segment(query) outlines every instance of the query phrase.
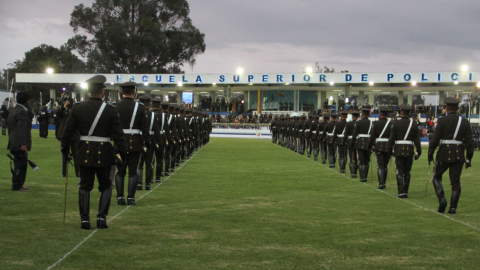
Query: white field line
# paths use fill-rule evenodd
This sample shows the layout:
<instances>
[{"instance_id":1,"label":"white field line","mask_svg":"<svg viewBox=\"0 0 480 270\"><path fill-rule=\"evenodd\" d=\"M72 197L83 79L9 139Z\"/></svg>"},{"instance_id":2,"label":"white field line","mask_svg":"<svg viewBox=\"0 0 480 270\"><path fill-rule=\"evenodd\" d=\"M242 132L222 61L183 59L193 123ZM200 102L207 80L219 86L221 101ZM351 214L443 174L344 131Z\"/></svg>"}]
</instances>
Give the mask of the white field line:
<instances>
[{"instance_id":1,"label":"white field line","mask_svg":"<svg viewBox=\"0 0 480 270\"><path fill-rule=\"evenodd\" d=\"M59 264L80 247L100 229L96 229L84 239L76 246L70 251L63 256L63 257L53 264L48 267L47 270L53 269L53 268ZM187 160L179 167L177 169L175 172L170 174L170 175L154 188L148 192L144 194L135 201L137 201L141 200L141 199L155 190L159 187L171 177L186 164L196 156L205 146L211 143L209 142L204 146L197 151L191 158ZM125 208L125 209L118 213L107 221L107 223L111 222L113 220L124 212L132 206L130 205Z\"/></svg>"},{"instance_id":2,"label":"white field line","mask_svg":"<svg viewBox=\"0 0 480 270\"><path fill-rule=\"evenodd\" d=\"M357 181L356 180L349 177L345 174L342 174L335 170L313 160L305 156L301 156L304 158L308 160L324 167L346 178L355 182L357 182L364 185L365 186L372 188L377 191L389 196L395 199L397 199L409 204L413 205L422 209L444 217L455 222L456 222L480 232L480 228L478 228L469 224L453 218L445 214L439 213L436 211L429 209L425 208L425 209L421 206L412 202L407 199L400 199L382 190L378 189L373 186ZM287 150L292 150L283 147L277 144L277 146L278 146ZM319 155L320 153L320 148L319 150Z\"/></svg>"}]
</instances>

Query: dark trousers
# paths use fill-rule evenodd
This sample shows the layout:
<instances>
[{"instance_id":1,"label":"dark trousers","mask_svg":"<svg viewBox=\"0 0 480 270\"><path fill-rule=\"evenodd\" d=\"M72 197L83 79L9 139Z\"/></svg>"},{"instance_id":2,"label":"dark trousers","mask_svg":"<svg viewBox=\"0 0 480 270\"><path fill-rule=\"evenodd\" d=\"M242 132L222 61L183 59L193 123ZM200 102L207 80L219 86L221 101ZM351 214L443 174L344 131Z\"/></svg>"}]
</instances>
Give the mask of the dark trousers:
<instances>
[{"instance_id":1,"label":"dark trousers","mask_svg":"<svg viewBox=\"0 0 480 270\"><path fill-rule=\"evenodd\" d=\"M159 147L155 149L155 160L151 160L154 165L156 161L155 178L156 179L160 179L160 176L163 171L163 164L165 156L166 146L164 145L159 145ZM153 172L152 175L153 177Z\"/></svg>"},{"instance_id":2,"label":"dark trousers","mask_svg":"<svg viewBox=\"0 0 480 270\"><path fill-rule=\"evenodd\" d=\"M111 174L112 168L111 166L107 167L95 167L79 166L80 172L80 177L79 188L89 192L93 189L95 177L96 174L99 184L98 190L101 192L105 191L106 189L113 188L113 177Z\"/></svg>"},{"instance_id":3,"label":"dark trousers","mask_svg":"<svg viewBox=\"0 0 480 270\"><path fill-rule=\"evenodd\" d=\"M396 175L407 176L409 176L413 163L413 156L410 156L406 157L394 157L396 169Z\"/></svg>"},{"instance_id":4,"label":"dark trousers","mask_svg":"<svg viewBox=\"0 0 480 270\"><path fill-rule=\"evenodd\" d=\"M449 163L445 162L440 162L436 161L434 165L433 172L433 177L432 179L441 183L442 181L442 175L447 171L445 170L449 169L449 176L452 189L452 191L456 191L461 190L460 178L462 173L463 167L464 162L453 162Z\"/></svg>"},{"instance_id":5,"label":"dark trousers","mask_svg":"<svg viewBox=\"0 0 480 270\"><path fill-rule=\"evenodd\" d=\"M357 156L358 164L361 165L369 165L370 161L370 151L366 150L361 150L357 149Z\"/></svg>"},{"instance_id":6,"label":"dark trousers","mask_svg":"<svg viewBox=\"0 0 480 270\"><path fill-rule=\"evenodd\" d=\"M39 134L40 132L40 137L47 138L48 134L48 121L47 119L44 119L40 120L40 124L39 126L40 130Z\"/></svg>"},{"instance_id":7,"label":"dark trousers","mask_svg":"<svg viewBox=\"0 0 480 270\"><path fill-rule=\"evenodd\" d=\"M18 190L22 188L26 180L26 176L28 165L27 161L28 159L28 152L21 151L19 147L17 147L11 151L14 157L14 166L12 178L12 190Z\"/></svg>"},{"instance_id":8,"label":"dark trousers","mask_svg":"<svg viewBox=\"0 0 480 270\"><path fill-rule=\"evenodd\" d=\"M128 173L129 177L133 177L137 175L137 170L140 158L141 152L128 152L126 155L126 163L118 168L118 170L117 174L122 177L126 177L127 168L128 166Z\"/></svg>"},{"instance_id":9,"label":"dark trousers","mask_svg":"<svg viewBox=\"0 0 480 270\"><path fill-rule=\"evenodd\" d=\"M323 162L326 158L328 154L327 151L327 147L325 142L324 141L320 141L319 143L321 151L321 157Z\"/></svg>"},{"instance_id":10,"label":"dark trousers","mask_svg":"<svg viewBox=\"0 0 480 270\"><path fill-rule=\"evenodd\" d=\"M7 125L7 119L2 118L1 120L2 128L2 135L6 135Z\"/></svg>"},{"instance_id":11,"label":"dark trousers","mask_svg":"<svg viewBox=\"0 0 480 270\"><path fill-rule=\"evenodd\" d=\"M66 175L66 168L68 165L67 157L62 153L62 177L65 177ZM72 157L75 157L78 147L78 141L72 140L70 144L69 145L71 148ZM77 164L76 165L74 159L72 159L75 169L75 173L76 177L79 177L79 172L80 174L79 167ZM60 148L61 150L61 145ZM69 151L70 153L70 148Z\"/></svg>"},{"instance_id":12,"label":"dark trousers","mask_svg":"<svg viewBox=\"0 0 480 270\"><path fill-rule=\"evenodd\" d=\"M149 150L145 153L146 152L141 152L141 156L140 157L137 169L139 172L143 174L143 170L145 166L145 177L146 175L145 182L146 184L150 183L152 179L153 175L153 168L155 164L155 155L156 151L153 142L152 145ZM143 176L140 176L140 181L142 181ZM141 184L141 182L138 183Z\"/></svg>"},{"instance_id":13,"label":"dark trousers","mask_svg":"<svg viewBox=\"0 0 480 270\"><path fill-rule=\"evenodd\" d=\"M173 150L174 144L172 140L168 140L168 146L166 146L165 151L164 159L165 163L165 171L167 172L170 167L170 164Z\"/></svg>"},{"instance_id":14,"label":"dark trousers","mask_svg":"<svg viewBox=\"0 0 480 270\"><path fill-rule=\"evenodd\" d=\"M375 158L377 165L377 169L388 169L388 165L390 160L390 154L386 152L375 152Z\"/></svg>"},{"instance_id":15,"label":"dark trousers","mask_svg":"<svg viewBox=\"0 0 480 270\"><path fill-rule=\"evenodd\" d=\"M345 169L347 157L346 154L346 146L342 145L338 145L336 146L337 150L337 154L339 162L340 169Z\"/></svg>"}]
</instances>

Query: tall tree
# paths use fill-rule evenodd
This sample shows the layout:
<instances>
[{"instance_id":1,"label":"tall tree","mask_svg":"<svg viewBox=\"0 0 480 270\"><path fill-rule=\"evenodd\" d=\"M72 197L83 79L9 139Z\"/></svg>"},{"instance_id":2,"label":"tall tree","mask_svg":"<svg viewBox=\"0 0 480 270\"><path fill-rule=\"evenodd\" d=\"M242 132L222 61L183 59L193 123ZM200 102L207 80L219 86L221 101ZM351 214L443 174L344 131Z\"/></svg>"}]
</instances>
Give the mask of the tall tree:
<instances>
[{"instance_id":1,"label":"tall tree","mask_svg":"<svg viewBox=\"0 0 480 270\"><path fill-rule=\"evenodd\" d=\"M13 63L13 68L9 69L9 82L13 79L16 73L45 73L47 68L53 68L55 73L84 73L89 71L84 62L81 60L65 46L58 48L49 45L43 44L25 53L25 58L22 60L18 60ZM60 95L64 85L56 84L48 84L34 83L32 84L17 84L15 88L18 91L26 91L30 94L32 109L37 109L41 92L42 94L42 104L46 104L49 99L49 89L57 89L57 95Z\"/></svg>"},{"instance_id":2,"label":"tall tree","mask_svg":"<svg viewBox=\"0 0 480 270\"><path fill-rule=\"evenodd\" d=\"M205 51L204 35L193 25L189 16L189 6L187 0L96 0L91 7L86 7L82 4L76 6L71 14L71 20L70 24L77 35L70 39L67 44L88 60L86 64L97 72L107 72L144 73L148 72L171 73L180 73L183 65L188 64L192 67L195 63L195 56Z\"/></svg>"}]
</instances>

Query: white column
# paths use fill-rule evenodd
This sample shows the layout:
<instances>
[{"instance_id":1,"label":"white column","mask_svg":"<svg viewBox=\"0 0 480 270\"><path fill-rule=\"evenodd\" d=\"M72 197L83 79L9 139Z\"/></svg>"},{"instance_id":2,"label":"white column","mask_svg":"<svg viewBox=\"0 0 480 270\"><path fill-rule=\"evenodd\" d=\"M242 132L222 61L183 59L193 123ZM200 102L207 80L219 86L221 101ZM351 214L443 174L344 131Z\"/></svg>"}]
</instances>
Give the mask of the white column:
<instances>
[{"instance_id":1,"label":"white column","mask_svg":"<svg viewBox=\"0 0 480 270\"><path fill-rule=\"evenodd\" d=\"M445 92L443 91L439 91L439 104L436 104L442 106L444 105Z\"/></svg>"},{"instance_id":2,"label":"white column","mask_svg":"<svg viewBox=\"0 0 480 270\"><path fill-rule=\"evenodd\" d=\"M412 105L413 105L413 93L407 93L407 104Z\"/></svg>"},{"instance_id":3,"label":"white column","mask_svg":"<svg viewBox=\"0 0 480 270\"><path fill-rule=\"evenodd\" d=\"M403 105L404 103L403 98L404 100L404 91L398 91L398 105Z\"/></svg>"},{"instance_id":4,"label":"white column","mask_svg":"<svg viewBox=\"0 0 480 270\"><path fill-rule=\"evenodd\" d=\"M177 97L177 104L180 104L178 105L182 104L182 98L183 92L182 90L178 90L176 91Z\"/></svg>"},{"instance_id":5,"label":"white column","mask_svg":"<svg viewBox=\"0 0 480 270\"><path fill-rule=\"evenodd\" d=\"M375 93L371 92L373 93L369 93L368 96L368 103L373 106L375 102Z\"/></svg>"},{"instance_id":6,"label":"white column","mask_svg":"<svg viewBox=\"0 0 480 270\"><path fill-rule=\"evenodd\" d=\"M359 97L358 106L359 108L364 105L364 99L365 95L364 91L359 91Z\"/></svg>"},{"instance_id":7,"label":"white column","mask_svg":"<svg viewBox=\"0 0 480 270\"><path fill-rule=\"evenodd\" d=\"M245 111L248 111L250 109L249 106L249 91L244 91L244 107ZM237 108L239 108L238 106L240 106L240 104L237 105Z\"/></svg>"}]
</instances>

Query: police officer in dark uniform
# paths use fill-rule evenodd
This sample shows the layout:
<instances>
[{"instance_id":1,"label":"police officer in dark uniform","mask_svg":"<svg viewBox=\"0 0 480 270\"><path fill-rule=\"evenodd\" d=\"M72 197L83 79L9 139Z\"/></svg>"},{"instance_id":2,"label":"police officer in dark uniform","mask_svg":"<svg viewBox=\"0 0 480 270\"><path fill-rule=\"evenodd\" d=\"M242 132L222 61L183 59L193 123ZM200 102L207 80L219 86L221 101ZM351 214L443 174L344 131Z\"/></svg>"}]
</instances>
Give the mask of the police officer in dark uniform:
<instances>
[{"instance_id":1,"label":"police officer in dark uniform","mask_svg":"<svg viewBox=\"0 0 480 270\"><path fill-rule=\"evenodd\" d=\"M185 107L180 107L180 117L182 121L183 136L181 144L181 149L179 159L180 162L184 162L186 159L187 153L187 149L189 138L189 129L187 120L186 109Z\"/></svg>"},{"instance_id":2,"label":"police officer in dark uniform","mask_svg":"<svg viewBox=\"0 0 480 270\"><path fill-rule=\"evenodd\" d=\"M307 150L307 157L310 157L312 152L312 146L311 141L308 135L310 134L311 126L314 120L313 117L313 113L309 113L308 116L308 117L305 123L305 131L304 129L305 137L304 142L306 150Z\"/></svg>"},{"instance_id":3,"label":"police officer in dark uniform","mask_svg":"<svg viewBox=\"0 0 480 270\"><path fill-rule=\"evenodd\" d=\"M151 101L151 96L145 95L140 97L139 98L140 102L144 104L145 108L145 112L146 118L148 125L150 137L150 147L145 151L147 152L142 151L137 172L139 176L139 180L137 184L137 190L142 190L143 174L144 163L145 165L145 190L151 190L151 183L153 183L153 170L155 158L155 152L157 147L162 143L160 137L160 128L158 124L158 119L156 114L154 111L150 111Z\"/></svg>"},{"instance_id":4,"label":"police officer in dark uniform","mask_svg":"<svg viewBox=\"0 0 480 270\"><path fill-rule=\"evenodd\" d=\"M180 112L180 107L179 105L175 105L175 112L174 114L175 116L178 139L176 146L176 150L175 157L174 161L172 163L172 167L175 166L179 166L181 155L182 150L185 139L184 140L185 134L184 119L181 115Z\"/></svg>"},{"instance_id":5,"label":"police officer in dark uniform","mask_svg":"<svg viewBox=\"0 0 480 270\"><path fill-rule=\"evenodd\" d=\"M135 200L135 194L140 177L137 170L142 152L150 148L150 143L149 124L146 117L144 104L135 101L134 99L136 92L136 82L126 82L121 85L121 93L123 100L116 103L116 108L118 112L122 126L127 146L126 153L126 162L117 168L118 170L115 179L116 183L117 199L118 205L125 205L124 190L125 177L127 173L128 166L128 188L127 205L136 205Z\"/></svg>"},{"instance_id":6,"label":"police officer in dark uniform","mask_svg":"<svg viewBox=\"0 0 480 270\"><path fill-rule=\"evenodd\" d=\"M174 168L175 162L176 145L178 138L176 122L176 118L174 112L175 104L169 104L168 111L167 124L168 134L169 132L168 142L165 153L165 174L167 177L169 172L175 172ZM164 105L162 102L162 110L164 110ZM173 166L171 165L173 161Z\"/></svg>"},{"instance_id":7,"label":"police officer in dark uniform","mask_svg":"<svg viewBox=\"0 0 480 270\"><path fill-rule=\"evenodd\" d=\"M471 161L474 151L471 128L469 122L466 118L462 118L458 113L460 100L452 97L445 98L447 115L438 120L436 128L432 140L429 145L428 158L429 163L434 160L433 157L436 147L439 146L439 148L434 165L432 182L434 186L436 194L439 200L439 205L438 212L443 213L448 204L445 198L442 183L442 176L448 168L452 190L450 206L448 213L455 215L461 192L461 187L460 178L462 171L464 162L467 170L471 165Z\"/></svg>"},{"instance_id":8,"label":"police officer in dark uniform","mask_svg":"<svg viewBox=\"0 0 480 270\"><path fill-rule=\"evenodd\" d=\"M337 115L336 113L332 113L331 115L330 113L330 122L327 124L325 126L322 137L321 138L326 141L325 142L327 146L328 152L329 167L334 168L336 163L335 148L335 134Z\"/></svg>"},{"instance_id":9,"label":"police officer in dark uniform","mask_svg":"<svg viewBox=\"0 0 480 270\"><path fill-rule=\"evenodd\" d=\"M59 127L59 131L57 134L57 138L59 141L62 139L67 120L69 118L70 112L73 106L73 99L69 98L64 101L61 107L56 110L55 114L57 115ZM68 155L63 154L71 151L72 156L77 155L78 145L80 141L78 131L75 131L73 136L71 138L72 142L67 145L72 149L63 149L62 154L62 177L66 177L66 168L68 165ZM75 158L74 161L76 177L80 177L79 176L80 171Z\"/></svg>"},{"instance_id":10,"label":"police officer in dark uniform","mask_svg":"<svg viewBox=\"0 0 480 270\"><path fill-rule=\"evenodd\" d=\"M40 137L43 138L47 138L48 136L48 127L50 119L50 115L49 114L46 106L43 106L41 109L40 114L38 119L39 121L39 129Z\"/></svg>"},{"instance_id":11,"label":"police officer in dark uniform","mask_svg":"<svg viewBox=\"0 0 480 270\"><path fill-rule=\"evenodd\" d=\"M8 122L9 110L8 110L6 105L2 105L1 108L1 117L2 131L2 135L7 135L6 133Z\"/></svg>"},{"instance_id":12,"label":"police officer in dark uniform","mask_svg":"<svg viewBox=\"0 0 480 270\"><path fill-rule=\"evenodd\" d=\"M167 150L168 144L168 139L170 135L169 131L168 122L167 122L169 117L168 112L169 102L164 102L160 99L156 98L157 99L152 99L152 111L155 113L157 120L160 132L160 142L155 149L155 160L156 164L155 173L155 182L161 183L161 176L168 175L168 171L163 172L163 166L165 159L165 154Z\"/></svg>"},{"instance_id":13,"label":"police officer in dark uniform","mask_svg":"<svg viewBox=\"0 0 480 270\"><path fill-rule=\"evenodd\" d=\"M421 154L422 149L421 148L420 138L418 128L414 120L409 118L410 112L412 108L410 105L400 105L401 115L401 119L397 120L393 122L390 136L388 146L389 151L393 150L394 159L395 163L398 193L398 198L408 198L408 193L411 176L410 172L413 164L413 159L417 160ZM413 150L415 145L417 153Z\"/></svg>"},{"instance_id":14,"label":"police officer in dark uniform","mask_svg":"<svg viewBox=\"0 0 480 270\"><path fill-rule=\"evenodd\" d=\"M320 148L321 154L322 164L326 164L327 152L327 147L324 135L324 130L330 119L330 115L329 113L325 113L322 115L324 120L319 122L318 131L318 140Z\"/></svg>"},{"instance_id":15,"label":"police officer in dark uniform","mask_svg":"<svg viewBox=\"0 0 480 270\"><path fill-rule=\"evenodd\" d=\"M340 173L345 173L346 163L346 144L345 146L346 140L345 134L346 132L346 124L347 124L346 120L348 115L348 111L341 111L341 120L336 124L335 133L334 135L337 155L340 169Z\"/></svg>"},{"instance_id":16,"label":"police officer in dark uniform","mask_svg":"<svg viewBox=\"0 0 480 270\"><path fill-rule=\"evenodd\" d=\"M306 117L307 116L304 115L300 116L300 120L297 124L296 126L297 144L298 154L303 155L304 155L305 149L305 139L306 121Z\"/></svg>"},{"instance_id":17,"label":"police officer in dark uniform","mask_svg":"<svg viewBox=\"0 0 480 270\"><path fill-rule=\"evenodd\" d=\"M102 102L106 79L103 75L98 75L86 81L88 85L88 90L91 96L87 101L76 103L73 107L67 120L61 141L62 143L62 150L66 156L71 143L76 131L80 133L80 142L78 146L78 150L75 156L76 163L80 164L79 201L79 205L82 229L90 229L89 204L90 206L90 192L93 188L95 177L96 174L99 184L98 188L101 193L97 218L97 228L101 229L108 228L106 221L109 209L112 192L113 184L111 180L111 172L115 163L115 152L110 142L111 138L113 140L117 149L118 156L124 158L125 154L126 144L117 110L113 107Z\"/></svg>"},{"instance_id":18,"label":"police officer in dark uniform","mask_svg":"<svg viewBox=\"0 0 480 270\"><path fill-rule=\"evenodd\" d=\"M355 126L359 116L359 112L357 111L352 111L351 113L352 117L352 121L351 122L347 122L345 129L346 144L347 150L347 156L349 164L350 174L351 172L351 178L357 178L358 163L357 159L356 150L354 147L351 147L353 139L353 135Z\"/></svg>"},{"instance_id":19,"label":"police officer in dark uniform","mask_svg":"<svg viewBox=\"0 0 480 270\"><path fill-rule=\"evenodd\" d=\"M276 144L277 142L278 134L278 130L277 128L278 118L276 117L271 121L270 126L270 131L272 134L272 143Z\"/></svg>"},{"instance_id":20,"label":"police officer in dark uniform","mask_svg":"<svg viewBox=\"0 0 480 270\"><path fill-rule=\"evenodd\" d=\"M367 182L369 166L370 164L370 151L369 144L370 132L372 128L373 121L369 120L370 108L362 108L362 119L356 122L353 135L352 140L350 147L355 147L357 155L358 162L360 175L360 182Z\"/></svg>"},{"instance_id":21,"label":"police officer in dark uniform","mask_svg":"<svg viewBox=\"0 0 480 270\"><path fill-rule=\"evenodd\" d=\"M377 165L377 172L379 184L378 189L385 189L385 185L388 171L388 164L390 160L391 156L387 147L388 141L390 136L390 132L392 123L391 121L387 119L388 113L392 111L389 107L385 106L380 106L379 111L380 116L379 120L374 122L370 135L369 145L369 149L373 148Z\"/></svg>"},{"instance_id":22,"label":"police officer in dark uniform","mask_svg":"<svg viewBox=\"0 0 480 270\"><path fill-rule=\"evenodd\" d=\"M186 151L186 159L189 159L192 154L194 150L193 142L194 138L194 128L195 120L192 114L192 110L191 108L187 108L185 109L186 117L186 127L188 130L188 135Z\"/></svg>"},{"instance_id":23,"label":"police officer in dark uniform","mask_svg":"<svg viewBox=\"0 0 480 270\"><path fill-rule=\"evenodd\" d=\"M307 134L307 139L311 145L311 149L313 152L314 157L314 161L317 161L318 157L319 147L318 135L319 131L319 116L320 115L316 114L313 117L313 121L310 126L310 130Z\"/></svg>"}]
</instances>

